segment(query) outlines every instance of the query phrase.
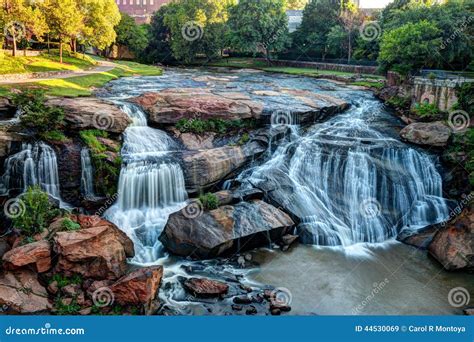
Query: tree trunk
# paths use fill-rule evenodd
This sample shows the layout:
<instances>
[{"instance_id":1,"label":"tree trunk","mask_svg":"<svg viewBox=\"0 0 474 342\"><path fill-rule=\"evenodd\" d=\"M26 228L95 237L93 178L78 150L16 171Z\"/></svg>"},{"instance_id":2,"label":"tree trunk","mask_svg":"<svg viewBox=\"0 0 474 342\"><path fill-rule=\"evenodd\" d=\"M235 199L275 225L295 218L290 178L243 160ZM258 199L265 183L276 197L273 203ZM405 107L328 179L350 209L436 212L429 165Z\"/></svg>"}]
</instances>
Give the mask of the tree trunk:
<instances>
[{"instance_id":1,"label":"tree trunk","mask_svg":"<svg viewBox=\"0 0 474 342\"><path fill-rule=\"evenodd\" d=\"M62 36L60 36L59 41L59 52L60 62L62 65L63 61L63 45Z\"/></svg>"},{"instance_id":2,"label":"tree trunk","mask_svg":"<svg viewBox=\"0 0 474 342\"><path fill-rule=\"evenodd\" d=\"M47 45L48 55L52 54L51 53L50 48L50 35L48 32L47 37Z\"/></svg>"},{"instance_id":3,"label":"tree trunk","mask_svg":"<svg viewBox=\"0 0 474 342\"><path fill-rule=\"evenodd\" d=\"M266 56L267 65L270 66L271 64L270 53L268 48L265 48Z\"/></svg>"},{"instance_id":4,"label":"tree trunk","mask_svg":"<svg viewBox=\"0 0 474 342\"><path fill-rule=\"evenodd\" d=\"M14 57L16 57L17 48L16 37L16 33L14 27L13 29L12 38L13 42L13 46L12 55Z\"/></svg>"}]
</instances>

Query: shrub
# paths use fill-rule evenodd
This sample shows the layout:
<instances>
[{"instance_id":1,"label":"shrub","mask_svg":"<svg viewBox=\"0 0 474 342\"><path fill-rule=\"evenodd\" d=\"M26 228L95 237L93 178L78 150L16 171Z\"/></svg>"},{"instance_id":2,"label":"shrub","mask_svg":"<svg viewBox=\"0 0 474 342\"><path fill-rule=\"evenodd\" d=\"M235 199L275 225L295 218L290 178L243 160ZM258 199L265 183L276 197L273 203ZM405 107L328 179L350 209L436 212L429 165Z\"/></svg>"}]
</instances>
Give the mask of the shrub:
<instances>
[{"instance_id":1,"label":"shrub","mask_svg":"<svg viewBox=\"0 0 474 342\"><path fill-rule=\"evenodd\" d=\"M395 96L387 100L387 103L391 106L400 109L405 109L409 107L410 105L410 101L411 101L409 97L405 97Z\"/></svg>"},{"instance_id":2,"label":"shrub","mask_svg":"<svg viewBox=\"0 0 474 342\"><path fill-rule=\"evenodd\" d=\"M213 210L218 208L219 206L219 201L217 196L211 193L207 193L202 195L201 196L200 194L199 199L203 206L206 210Z\"/></svg>"},{"instance_id":3,"label":"shrub","mask_svg":"<svg viewBox=\"0 0 474 342\"><path fill-rule=\"evenodd\" d=\"M240 139L237 144L240 146L241 146L247 143L250 139L250 137L248 133L244 133Z\"/></svg>"},{"instance_id":4,"label":"shrub","mask_svg":"<svg viewBox=\"0 0 474 342\"><path fill-rule=\"evenodd\" d=\"M82 227L78 223L74 221L69 218L65 218L62 223L62 228L68 231L75 231L80 229Z\"/></svg>"},{"instance_id":5,"label":"shrub","mask_svg":"<svg viewBox=\"0 0 474 342\"><path fill-rule=\"evenodd\" d=\"M26 89L20 93L12 95L12 103L22 111L20 118L21 125L26 128L32 129L36 132L44 132L58 129L62 126L64 117L64 111L60 108L49 107L45 105L46 99L44 90L36 89Z\"/></svg>"},{"instance_id":6,"label":"shrub","mask_svg":"<svg viewBox=\"0 0 474 342\"><path fill-rule=\"evenodd\" d=\"M233 129L246 128L251 128L255 126L255 122L251 120L232 120L212 119L208 120L196 119L182 119L177 122L176 127L179 131L184 133L189 132L197 134L201 134L207 132L215 132L220 134L224 134Z\"/></svg>"},{"instance_id":7,"label":"shrub","mask_svg":"<svg viewBox=\"0 0 474 342\"><path fill-rule=\"evenodd\" d=\"M48 283L50 284L54 282L56 282L59 289L72 284L73 285L80 285L84 282L83 281L82 277L78 275L77 274L70 277L67 277L62 275L58 273L59 274L55 274L50 278Z\"/></svg>"},{"instance_id":8,"label":"shrub","mask_svg":"<svg viewBox=\"0 0 474 342\"><path fill-rule=\"evenodd\" d=\"M412 112L420 117L425 118L436 117L439 113L440 115L440 111L436 105L428 103L417 103L412 110Z\"/></svg>"},{"instance_id":9,"label":"shrub","mask_svg":"<svg viewBox=\"0 0 474 342\"><path fill-rule=\"evenodd\" d=\"M53 130L48 132L40 133L40 137L44 140L49 141L62 142L67 140L66 136L62 132L57 130Z\"/></svg>"},{"instance_id":10,"label":"shrub","mask_svg":"<svg viewBox=\"0 0 474 342\"><path fill-rule=\"evenodd\" d=\"M42 232L60 212L59 210L53 208L49 201L48 194L44 192L37 186L31 187L20 197L22 213L12 218L13 226L18 229L26 236L32 236Z\"/></svg>"}]
</instances>

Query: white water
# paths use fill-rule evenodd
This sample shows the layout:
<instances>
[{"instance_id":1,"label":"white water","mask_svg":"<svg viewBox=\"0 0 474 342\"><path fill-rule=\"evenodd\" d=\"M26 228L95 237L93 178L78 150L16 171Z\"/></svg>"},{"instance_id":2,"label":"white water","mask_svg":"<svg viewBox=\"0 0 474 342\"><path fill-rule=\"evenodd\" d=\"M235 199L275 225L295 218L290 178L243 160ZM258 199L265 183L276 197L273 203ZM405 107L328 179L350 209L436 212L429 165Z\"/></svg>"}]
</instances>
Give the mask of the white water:
<instances>
[{"instance_id":1,"label":"white water","mask_svg":"<svg viewBox=\"0 0 474 342\"><path fill-rule=\"evenodd\" d=\"M122 108L134 121L133 125L127 129L124 135L124 142L122 150L122 157L124 161L119 180L117 203L106 212L106 217L117 225L134 241L136 255L131 262L138 264L150 264L158 262L165 254L158 238L167 221L170 214L182 208L187 197L183 173L179 164L172 160L169 152L176 149L176 143L164 132L146 126L146 116L138 107L127 103L121 103Z\"/></svg>"},{"instance_id":2,"label":"white water","mask_svg":"<svg viewBox=\"0 0 474 342\"><path fill-rule=\"evenodd\" d=\"M94 185L94 174L89 149L84 147L81 151L81 192L85 198L95 198Z\"/></svg>"},{"instance_id":3,"label":"white water","mask_svg":"<svg viewBox=\"0 0 474 342\"><path fill-rule=\"evenodd\" d=\"M347 113L336 117L323 124L316 125L303 135L294 126L291 141L279 147L266 163L240 176L240 180L252 186L276 188L273 196L284 207L301 219L298 229L304 242L316 245L350 245L362 242L379 243L394 237L402 229L415 229L443 221L448 215L448 206L442 195L442 179L436 168L435 159L427 154L414 149L374 129L370 124L374 115L383 114L382 105L374 99L361 98L357 104Z\"/></svg>"},{"instance_id":4,"label":"white water","mask_svg":"<svg viewBox=\"0 0 474 342\"><path fill-rule=\"evenodd\" d=\"M23 143L21 151L9 157L5 162L4 168L5 172L2 177L3 193L8 194L12 191L24 192L31 186L39 185L43 190L56 199L60 199L60 195L58 169L56 156L54 150L49 146L41 141L34 144Z\"/></svg>"}]
</instances>

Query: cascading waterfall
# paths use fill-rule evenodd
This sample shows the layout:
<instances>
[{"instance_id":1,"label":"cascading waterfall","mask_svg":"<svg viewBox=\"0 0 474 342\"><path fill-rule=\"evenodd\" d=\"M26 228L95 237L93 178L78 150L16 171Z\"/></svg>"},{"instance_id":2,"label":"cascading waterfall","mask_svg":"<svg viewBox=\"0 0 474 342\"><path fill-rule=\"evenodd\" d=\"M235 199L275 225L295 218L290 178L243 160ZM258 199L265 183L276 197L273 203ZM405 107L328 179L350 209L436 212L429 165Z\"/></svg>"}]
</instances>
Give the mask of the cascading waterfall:
<instances>
[{"instance_id":1,"label":"cascading waterfall","mask_svg":"<svg viewBox=\"0 0 474 342\"><path fill-rule=\"evenodd\" d=\"M246 186L270 189L275 200L301 220L298 230L304 242L317 245L349 245L362 242L378 243L394 237L402 229L418 229L444 220L448 215L448 204L442 196L442 179L437 170L435 158L399 142L371 126L374 113L380 113L384 110L381 104L372 98L362 98L350 111L323 124L313 126L308 133L301 135L297 129L293 129L291 141L279 147L267 162L242 174L238 179Z\"/></svg>"},{"instance_id":2,"label":"cascading waterfall","mask_svg":"<svg viewBox=\"0 0 474 342\"><path fill-rule=\"evenodd\" d=\"M43 142L38 142L34 144L23 143L21 151L11 156L5 161L4 168L5 172L2 177L3 193L7 196L11 191L24 192L31 186L39 185L43 190L56 199L60 199L60 195L58 169L56 155L53 149Z\"/></svg>"},{"instance_id":3,"label":"cascading waterfall","mask_svg":"<svg viewBox=\"0 0 474 342\"><path fill-rule=\"evenodd\" d=\"M95 196L94 187L93 168L91 160L90 153L88 148L83 148L81 151L81 192L85 198L94 198Z\"/></svg>"},{"instance_id":4,"label":"cascading waterfall","mask_svg":"<svg viewBox=\"0 0 474 342\"><path fill-rule=\"evenodd\" d=\"M121 171L118 189L118 199L116 204L106 212L106 217L127 233L134 243L136 254L132 262L139 264L151 264L156 262L165 255L158 238L167 221L170 214L182 208L187 197L182 169L173 159L169 152L176 149L176 143L164 132L146 126L146 115L137 107L128 103L121 103L122 109L134 120L134 124L127 129L124 135L124 142L122 150L122 156L124 163Z\"/></svg>"}]
</instances>

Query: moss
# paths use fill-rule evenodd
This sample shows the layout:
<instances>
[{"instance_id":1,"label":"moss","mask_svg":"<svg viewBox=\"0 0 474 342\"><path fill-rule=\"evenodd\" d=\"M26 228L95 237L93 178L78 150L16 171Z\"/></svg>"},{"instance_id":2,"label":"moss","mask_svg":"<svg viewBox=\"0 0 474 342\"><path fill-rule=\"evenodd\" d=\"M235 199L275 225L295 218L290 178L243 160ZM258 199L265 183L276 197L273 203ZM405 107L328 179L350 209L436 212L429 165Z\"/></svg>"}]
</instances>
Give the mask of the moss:
<instances>
[{"instance_id":1,"label":"moss","mask_svg":"<svg viewBox=\"0 0 474 342\"><path fill-rule=\"evenodd\" d=\"M207 193L199 196L199 199L203 206L206 210L213 210L218 208L219 206L219 201L217 196L211 193Z\"/></svg>"},{"instance_id":2,"label":"moss","mask_svg":"<svg viewBox=\"0 0 474 342\"><path fill-rule=\"evenodd\" d=\"M63 142L67 140L67 138L64 134L64 133L58 130L52 130L54 131L50 131L42 133L39 134L39 137L44 140L54 142Z\"/></svg>"},{"instance_id":3,"label":"moss","mask_svg":"<svg viewBox=\"0 0 474 342\"><path fill-rule=\"evenodd\" d=\"M207 132L213 132L221 134L224 134L232 130L244 128L251 128L255 127L256 123L254 120L232 120L212 119L208 120L196 119L182 119L177 122L176 127L180 132L189 132L197 134L201 134Z\"/></svg>"},{"instance_id":4,"label":"moss","mask_svg":"<svg viewBox=\"0 0 474 342\"><path fill-rule=\"evenodd\" d=\"M250 141L250 137L248 133L244 133L237 143L237 145L241 146L246 144L246 143Z\"/></svg>"},{"instance_id":5,"label":"moss","mask_svg":"<svg viewBox=\"0 0 474 342\"><path fill-rule=\"evenodd\" d=\"M84 282L83 281L82 277L79 275L74 275L70 277L63 276L63 275L58 273L54 275L50 278L48 283L50 284L54 282L56 282L59 289L60 289L69 285L80 285Z\"/></svg>"},{"instance_id":6,"label":"moss","mask_svg":"<svg viewBox=\"0 0 474 342\"><path fill-rule=\"evenodd\" d=\"M62 223L62 228L67 231L75 231L80 229L81 227L78 223L74 221L69 218L65 218Z\"/></svg>"}]
</instances>

